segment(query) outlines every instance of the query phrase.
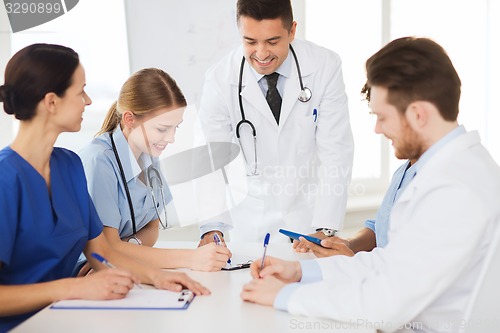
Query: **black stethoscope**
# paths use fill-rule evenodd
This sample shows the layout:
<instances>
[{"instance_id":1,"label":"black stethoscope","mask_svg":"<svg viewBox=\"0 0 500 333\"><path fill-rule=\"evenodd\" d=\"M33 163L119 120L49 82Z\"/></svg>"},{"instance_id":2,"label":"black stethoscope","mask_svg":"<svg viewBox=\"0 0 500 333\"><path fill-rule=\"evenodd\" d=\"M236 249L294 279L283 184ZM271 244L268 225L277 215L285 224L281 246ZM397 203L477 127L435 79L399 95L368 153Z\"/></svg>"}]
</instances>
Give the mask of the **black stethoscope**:
<instances>
[{"instance_id":1,"label":"black stethoscope","mask_svg":"<svg viewBox=\"0 0 500 333\"><path fill-rule=\"evenodd\" d=\"M240 129L243 124L249 125L252 131L253 136L254 140L254 164L254 169L249 176L258 175L257 170L257 163L256 140L256 131L255 127L252 122L246 119L243 106L241 93L242 91L242 82L244 66L246 60L243 55L240 68L238 90L239 105L241 114L241 120L237 123L236 128L236 135L239 142L244 159L246 164L250 165L243 150L240 137ZM297 70L301 91L298 97L298 100L304 103L308 102L312 96L312 92L308 87L304 87L301 74L300 66L295 52L292 46L293 45L289 45L290 50L294 58L296 64Z\"/></svg>"},{"instance_id":2,"label":"black stethoscope","mask_svg":"<svg viewBox=\"0 0 500 333\"><path fill-rule=\"evenodd\" d=\"M152 165L146 169L146 174L148 182L152 197L154 207L158 217L162 229L167 229L168 227L167 220L166 205L164 193L163 188L163 182L160 175L159 171ZM136 222L135 218L135 214L129 189L121 161L113 138L113 133L109 131L109 134L114 154L118 164L122 181L124 185L125 190L131 216L132 227L133 233L128 242L134 243L139 245L143 245L141 241L137 236ZM164 214L164 218L165 222L162 221L158 207L158 203L155 196L154 191L154 183L158 184L163 203Z\"/></svg>"}]
</instances>

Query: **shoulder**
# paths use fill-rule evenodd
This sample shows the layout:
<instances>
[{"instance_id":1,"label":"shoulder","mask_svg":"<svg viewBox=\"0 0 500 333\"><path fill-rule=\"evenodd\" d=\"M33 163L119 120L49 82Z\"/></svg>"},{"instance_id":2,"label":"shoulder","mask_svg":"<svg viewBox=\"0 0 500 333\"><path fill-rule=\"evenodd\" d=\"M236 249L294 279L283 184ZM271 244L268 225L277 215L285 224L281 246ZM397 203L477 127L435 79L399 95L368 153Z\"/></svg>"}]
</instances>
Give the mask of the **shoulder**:
<instances>
[{"instance_id":1,"label":"shoulder","mask_svg":"<svg viewBox=\"0 0 500 333\"><path fill-rule=\"evenodd\" d=\"M20 169L18 165L19 163L17 154L9 147L4 147L0 152L0 170L3 170L0 174L0 181L2 186L6 186L10 184L15 184Z\"/></svg>"},{"instance_id":2,"label":"shoulder","mask_svg":"<svg viewBox=\"0 0 500 333\"><path fill-rule=\"evenodd\" d=\"M111 164L111 157L113 156L113 152L111 144L109 139L109 135L106 133L95 138L85 147L78 153L83 163L85 168L93 166L92 167Z\"/></svg>"},{"instance_id":3,"label":"shoulder","mask_svg":"<svg viewBox=\"0 0 500 333\"><path fill-rule=\"evenodd\" d=\"M292 45L297 52L299 54L307 56L315 56L321 58L332 59L336 59L340 60L340 56L336 52L325 47L319 45L307 40L295 39Z\"/></svg>"},{"instance_id":4,"label":"shoulder","mask_svg":"<svg viewBox=\"0 0 500 333\"><path fill-rule=\"evenodd\" d=\"M307 67L308 66L313 66L317 69L323 69L328 66L332 66L336 67L341 66L341 59L339 55L335 52L322 46L320 46L312 42L304 40L295 39L292 44L293 47L296 52L298 60L301 66Z\"/></svg>"},{"instance_id":5,"label":"shoulder","mask_svg":"<svg viewBox=\"0 0 500 333\"><path fill-rule=\"evenodd\" d=\"M77 170L83 169L82 163L80 157L74 152L68 149L59 147L54 147L51 158L51 163L55 162L56 163L61 166L66 166L70 168L74 168Z\"/></svg>"}]
</instances>

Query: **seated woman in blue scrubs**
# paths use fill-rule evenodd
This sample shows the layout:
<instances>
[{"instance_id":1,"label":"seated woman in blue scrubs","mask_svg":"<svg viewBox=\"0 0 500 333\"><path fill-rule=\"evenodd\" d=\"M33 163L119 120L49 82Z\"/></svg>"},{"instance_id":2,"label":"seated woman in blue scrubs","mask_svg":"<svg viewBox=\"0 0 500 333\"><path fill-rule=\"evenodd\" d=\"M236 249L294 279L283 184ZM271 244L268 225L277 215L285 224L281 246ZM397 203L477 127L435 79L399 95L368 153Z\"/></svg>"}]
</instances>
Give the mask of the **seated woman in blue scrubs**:
<instances>
[{"instance_id":1,"label":"seated woman in blue scrubs","mask_svg":"<svg viewBox=\"0 0 500 333\"><path fill-rule=\"evenodd\" d=\"M103 227L88 193L83 167L78 156L69 150L52 147L61 132L75 132L80 130L84 108L92 102L85 92L85 73L77 54L71 49L59 45L35 44L18 51L7 64L4 85L0 86L0 99L6 112L20 120L18 132L12 144L0 151L0 332L5 332L52 302L63 299L117 299L125 297L136 282L143 282L162 289L179 290L186 287L198 294L209 294L208 290L182 273L162 271L129 258L112 247L102 233ZM69 278L82 250L97 273L83 278ZM90 256L94 252L100 254L116 265L118 269L109 269Z\"/></svg>"},{"instance_id":2,"label":"seated woman in blue scrubs","mask_svg":"<svg viewBox=\"0 0 500 333\"><path fill-rule=\"evenodd\" d=\"M172 197L165 180L159 170L159 156L174 139L177 126L182 122L186 101L184 96L174 80L161 69L149 68L134 73L122 86L118 99L109 110L98 136L79 153L83 163L88 183L89 192L104 226L104 233L110 243L122 252L161 268L188 268L204 271L217 271L224 267L231 254L227 248L213 243L195 249L161 249L151 247L157 242L160 225L163 230L171 224L168 214ZM89 268L86 264L79 272L80 276L86 273Z\"/></svg>"}]
</instances>

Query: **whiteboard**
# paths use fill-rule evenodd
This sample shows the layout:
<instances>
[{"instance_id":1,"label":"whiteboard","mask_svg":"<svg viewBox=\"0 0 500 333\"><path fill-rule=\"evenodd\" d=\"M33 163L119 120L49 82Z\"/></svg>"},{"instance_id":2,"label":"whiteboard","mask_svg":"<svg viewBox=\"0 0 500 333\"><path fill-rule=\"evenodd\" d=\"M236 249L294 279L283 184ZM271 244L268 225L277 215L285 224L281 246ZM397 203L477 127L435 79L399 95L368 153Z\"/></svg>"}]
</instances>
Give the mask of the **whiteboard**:
<instances>
[{"instance_id":1,"label":"whiteboard","mask_svg":"<svg viewBox=\"0 0 500 333\"><path fill-rule=\"evenodd\" d=\"M175 79L186 97L189 104L199 104L205 71L231 50L239 46L239 39L236 21L236 0L132 0L125 0L128 30L131 73L146 67L157 67L163 69Z\"/></svg>"}]
</instances>

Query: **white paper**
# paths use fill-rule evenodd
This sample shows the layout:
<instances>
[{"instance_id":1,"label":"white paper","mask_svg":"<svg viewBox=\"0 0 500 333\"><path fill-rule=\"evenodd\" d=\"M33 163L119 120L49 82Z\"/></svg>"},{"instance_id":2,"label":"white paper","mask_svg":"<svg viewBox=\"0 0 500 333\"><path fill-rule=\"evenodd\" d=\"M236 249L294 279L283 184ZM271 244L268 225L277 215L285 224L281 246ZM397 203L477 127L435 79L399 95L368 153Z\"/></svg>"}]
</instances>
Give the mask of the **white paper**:
<instances>
[{"instance_id":1,"label":"white paper","mask_svg":"<svg viewBox=\"0 0 500 333\"><path fill-rule=\"evenodd\" d=\"M151 289L132 289L125 298L117 300L63 300L55 303L50 307L53 309L183 309L187 307L194 297L192 291L175 292L163 290Z\"/></svg>"}]
</instances>

